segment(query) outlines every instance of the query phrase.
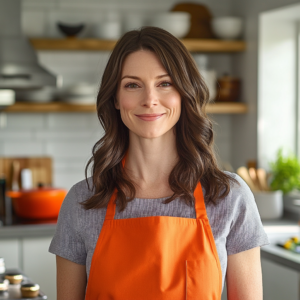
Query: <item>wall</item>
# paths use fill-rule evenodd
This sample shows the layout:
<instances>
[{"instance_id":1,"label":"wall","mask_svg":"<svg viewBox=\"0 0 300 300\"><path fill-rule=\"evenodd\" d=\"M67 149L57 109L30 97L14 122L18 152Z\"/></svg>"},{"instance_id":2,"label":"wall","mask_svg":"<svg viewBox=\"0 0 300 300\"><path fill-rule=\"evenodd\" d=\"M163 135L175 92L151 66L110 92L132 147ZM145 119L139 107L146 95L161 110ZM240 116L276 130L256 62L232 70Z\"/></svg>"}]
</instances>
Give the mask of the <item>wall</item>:
<instances>
[{"instance_id":1,"label":"wall","mask_svg":"<svg viewBox=\"0 0 300 300\"><path fill-rule=\"evenodd\" d=\"M245 22L244 37L247 43L247 51L234 57L233 60L233 72L242 78L244 85L243 94L243 98L249 105L250 110L248 114L244 116L234 116L232 119L232 155L235 159L235 168L250 158L260 160L257 155L258 151L257 139L258 141L257 114L258 84L258 50L259 32L258 28L259 20L259 14L266 11L292 4L299 3L299 1L291 0L254 0L250 1L244 0L232 0L233 14L241 16L245 18ZM263 166L266 162L261 161L260 165Z\"/></svg>"},{"instance_id":2,"label":"wall","mask_svg":"<svg viewBox=\"0 0 300 300\"><path fill-rule=\"evenodd\" d=\"M19 114L7 114L7 127L0 129L0 155L9 156L17 156L26 155L30 156L49 155L53 157L54 169L54 185L69 188L75 183L84 178L84 167L90 156L92 147L101 136L102 130L95 115L91 113L85 113L79 114L67 113ZM22 24L24 32L28 36L36 37L41 36L58 37L62 36L55 27L56 20L83 21L89 24L81 36L86 37L93 35L93 25L110 12L116 10L123 16L128 12L144 13L148 14L170 10L177 1L169 0L164 1L126 0L99 1L93 0L84 1L74 0L22 0ZM41 64L53 72L62 75L65 86L80 82L90 82L98 86L100 81L101 75L109 54L108 52L89 52L39 51L38 56ZM216 115L212 117L215 123L216 135L216 149L221 161L233 162L231 142L232 138L232 117L227 115ZM207 0L200 2L208 6L214 16L220 16L230 14L232 10L231 0ZM217 70L218 76L226 71L231 73L232 65L231 55L209 55L210 65Z\"/></svg>"}]
</instances>

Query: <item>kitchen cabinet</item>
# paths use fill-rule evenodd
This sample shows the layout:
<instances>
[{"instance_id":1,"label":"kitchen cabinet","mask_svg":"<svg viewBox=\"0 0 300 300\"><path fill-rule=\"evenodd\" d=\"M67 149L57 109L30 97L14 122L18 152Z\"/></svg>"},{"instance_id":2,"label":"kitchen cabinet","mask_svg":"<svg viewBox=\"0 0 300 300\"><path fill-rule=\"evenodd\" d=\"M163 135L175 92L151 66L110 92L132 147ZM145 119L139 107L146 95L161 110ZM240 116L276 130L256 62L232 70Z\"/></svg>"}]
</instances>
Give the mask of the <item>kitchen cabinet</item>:
<instances>
[{"instance_id":1,"label":"kitchen cabinet","mask_svg":"<svg viewBox=\"0 0 300 300\"><path fill-rule=\"evenodd\" d=\"M56 266L55 255L48 252L48 250L52 237L25 237L27 238L0 239L0 256L4 257L6 268L16 269L20 269L32 279L32 280L40 285L42 291L48 296L48 300L56 300Z\"/></svg>"},{"instance_id":2,"label":"kitchen cabinet","mask_svg":"<svg viewBox=\"0 0 300 300\"><path fill-rule=\"evenodd\" d=\"M29 275L32 280L37 283L41 286L41 290L47 295L49 300L53 300L56 299L56 264L55 255L48 252L48 250L52 237L46 237L40 238L29 238L23 239L22 244L23 269L24 273Z\"/></svg>"},{"instance_id":3,"label":"kitchen cabinet","mask_svg":"<svg viewBox=\"0 0 300 300\"><path fill-rule=\"evenodd\" d=\"M1 239L0 242L0 257L4 257L5 261L6 268L21 268L21 261L20 252L21 244L19 240L17 239Z\"/></svg>"},{"instance_id":4,"label":"kitchen cabinet","mask_svg":"<svg viewBox=\"0 0 300 300\"><path fill-rule=\"evenodd\" d=\"M299 300L299 272L275 263L269 260L262 258L261 261L262 266L263 284L263 290L264 300L280 300L284 299L293 300Z\"/></svg>"}]
</instances>

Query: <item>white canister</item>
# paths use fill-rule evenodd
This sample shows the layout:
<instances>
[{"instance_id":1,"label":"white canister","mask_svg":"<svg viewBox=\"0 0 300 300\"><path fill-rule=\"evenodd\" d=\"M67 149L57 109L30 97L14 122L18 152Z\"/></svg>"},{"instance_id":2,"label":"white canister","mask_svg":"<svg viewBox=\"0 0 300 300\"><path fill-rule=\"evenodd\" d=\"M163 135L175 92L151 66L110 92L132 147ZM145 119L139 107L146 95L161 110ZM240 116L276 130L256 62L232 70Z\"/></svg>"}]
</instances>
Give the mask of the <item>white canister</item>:
<instances>
[{"instance_id":1,"label":"white canister","mask_svg":"<svg viewBox=\"0 0 300 300\"><path fill-rule=\"evenodd\" d=\"M283 213L283 193L280 189L276 191L253 191L253 193L261 219L278 219L282 217Z\"/></svg>"},{"instance_id":2,"label":"white canister","mask_svg":"<svg viewBox=\"0 0 300 300\"><path fill-rule=\"evenodd\" d=\"M6 270L5 267L5 262L3 257L0 257L0 274L4 274Z\"/></svg>"},{"instance_id":3,"label":"white canister","mask_svg":"<svg viewBox=\"0 0 300 300\"><path fill-rule=\"evenodd\" d=\"M217 95L216 83L217 81L217 74L215 70L199 70L208 88L209 92L209 99L210 101L215 99Z\"/></svg>"},{"instance_id":4,"label":"white canister","mask_svg":"<svg viewBox=\"0 0 300 300\"><path fill-rule=\"evenodd\" d=\"M103 21L96 25L95 26L95 36L101 39L116 40L120 38L122 33L121 30L121 22L118 20L105 20L107 21Z\"/></svg>"}]
</instances>

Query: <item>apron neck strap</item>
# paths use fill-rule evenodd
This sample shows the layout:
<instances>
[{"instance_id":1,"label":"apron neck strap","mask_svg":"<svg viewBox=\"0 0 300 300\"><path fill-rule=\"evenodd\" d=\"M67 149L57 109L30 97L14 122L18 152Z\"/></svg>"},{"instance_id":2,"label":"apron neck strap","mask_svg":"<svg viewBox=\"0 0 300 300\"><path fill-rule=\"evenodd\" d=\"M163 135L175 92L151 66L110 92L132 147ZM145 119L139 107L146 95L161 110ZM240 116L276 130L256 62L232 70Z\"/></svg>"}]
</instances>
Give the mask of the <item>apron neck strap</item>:
<instances>
[{"instance_id":1,"label":"apron neck strap","mask_svg":"<svg viewBox=\"0 0 300 300\"><path fill-rule=\"evenodd\" d=\"M203 195L202 187L200 181L199 181L194 192L195 203L196 219L202 219L207 217L204 198ZM105 220L113 220L115 215L116 207L115 201L117 196L117 189L115 189L110 199L108 204L106 213ZM125 164L125 160L127 156L128 151L122 160L122 165L124 169Z\"/></svg>"}]
</instances>

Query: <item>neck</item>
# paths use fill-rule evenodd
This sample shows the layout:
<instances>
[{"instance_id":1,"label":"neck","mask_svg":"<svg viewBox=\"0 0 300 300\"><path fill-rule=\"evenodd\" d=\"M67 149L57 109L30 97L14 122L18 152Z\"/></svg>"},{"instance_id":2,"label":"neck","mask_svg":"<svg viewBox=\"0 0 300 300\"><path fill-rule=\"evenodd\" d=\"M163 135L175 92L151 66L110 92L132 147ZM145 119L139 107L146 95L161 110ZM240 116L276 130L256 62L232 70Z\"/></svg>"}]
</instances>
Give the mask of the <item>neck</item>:
<instances>
[{"instance_id":1,"label":"neck","mask_svg":"<svg viewBox=\"0 0 300 300\"><path fill-rule=\"evenodd\" d=\"M154 186L157 183L168 183L168 180L170 173L178 161L178 155L176 147L176 137L174 132L171 130L165 134L157 138L150 139L142 138L130 132L129 136L130 140L127 158L125 164L125 170L135 183L136 181L140 187Z\"/></svg>"}]
</instances>

